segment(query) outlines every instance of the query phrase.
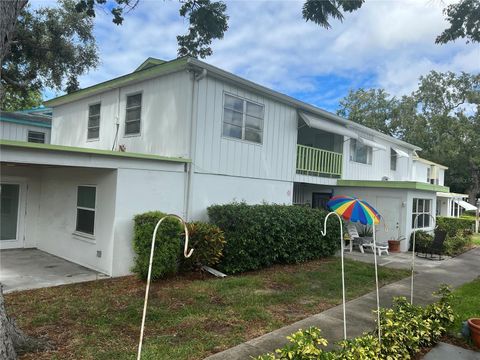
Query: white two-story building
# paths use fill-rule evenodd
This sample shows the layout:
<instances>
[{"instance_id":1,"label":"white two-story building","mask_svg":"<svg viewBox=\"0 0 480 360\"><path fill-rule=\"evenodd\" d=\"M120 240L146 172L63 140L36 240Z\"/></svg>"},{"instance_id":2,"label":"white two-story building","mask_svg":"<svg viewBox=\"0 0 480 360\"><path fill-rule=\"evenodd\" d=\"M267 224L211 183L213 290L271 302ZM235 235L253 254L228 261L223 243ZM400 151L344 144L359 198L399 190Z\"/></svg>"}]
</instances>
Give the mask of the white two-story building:
<instances>
[{"instance_id":1,"label":"white two-story building","mask_svg":"<svg viewBox=\"0 0 480 360\"><path fill-rule=\"evenodd\" d=\"M332 195L345 194L365 199L381 213L387 226L378 229L379 240L410 236L413 218L421 211L436 215L437 192L449 192L443 182L445 168L417 157L419 148L239 77L193 58L181 58L167 62L149 58L134 72L49 101L46 105L53 108L51 145L1 141L2 230L0 243L2 247L35 247L113 276L129 274L133 254L131 246L134 214L154 210L178 214L188 219L206 219L208 205L240 201L255 203L305 204L321 208ZM432 230L433 224L428 215L419 218L419 227ZM402 242L402 250L407 250L409 240Z\"/></svg>"}]
</instances>

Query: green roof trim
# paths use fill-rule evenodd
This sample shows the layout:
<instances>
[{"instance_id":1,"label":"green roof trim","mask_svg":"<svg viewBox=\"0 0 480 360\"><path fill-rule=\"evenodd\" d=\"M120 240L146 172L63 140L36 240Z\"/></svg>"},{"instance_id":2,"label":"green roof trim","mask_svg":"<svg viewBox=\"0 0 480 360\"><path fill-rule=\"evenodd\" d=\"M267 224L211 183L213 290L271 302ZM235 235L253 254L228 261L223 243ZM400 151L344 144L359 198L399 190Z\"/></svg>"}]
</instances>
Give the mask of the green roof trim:
<instances>
[{"instance_id":1,"label":"green roof trim","mask_svg":"<svg viewBox=\"0 0 480 360\"><path fill-rule=\"evenodd\" d=\"M25 120L15 119L9 118L4 116L0 116L0 121L8 122L13 123L24 125L34 126L37 127L41 127L50 129L51 128L51 124L41 123L43 122Z\"/></svg>"},{"instance_id":2,"label":"green roof trim","mask_svg":"<svg viewBox=\"0 0 480 360\"><path fill-rule=\"evenodd\" d=\"M135 72L149 68L153 66L159 65L164 63L167 61L162 60L157 58L149 57L138 67L133 71Z\"/></svg>"},{"instance_id":3,"label":"green roof trim","mask_svg":"<svg viewBox=\"0 0 480 360\"><path fill-rule=\"evenodd\" d=\"M337 186L356 187L386 188L399 189L404 189L419 190L439 192L449 192L449 187L445 186L419 182L411 181L379 181L357 180L346 180L339 179L337 182Z\"/></svg>"},{"instance_id":4,"label":"green roof trim","mask_svg":"<svg viewBox=\"0 0 480 360\"><path fill-rule=\"evenodd\" d=\"M35 143L7 140L0 140L0 149L3 147L9 147L44 150L52 151L69 152L85 154L108 156L113 156L121 158L126 158L141 159L162 161L186 163L190 163L192 161L186 158L170 157L148 154L128 152L124 152L107 150L67 146L59 145Z\"/></svg>"},{"instance_id":5,"label":"green roof trim","mask_svg":"<svg viewBox=\"0 0 480 360\"><path fill-rule=\"evenodd\" d=\"M127 85L133 81L140 81L162 75L163 74L176 71L180 69L187 64L187 57L183 57L154 66L151 66L104 82L76 91L72 93L60 96L44 102L44 106L53 107L68 102L74 101L78 99L97 94L101 92Z\"/></svg>"}]
</instances>

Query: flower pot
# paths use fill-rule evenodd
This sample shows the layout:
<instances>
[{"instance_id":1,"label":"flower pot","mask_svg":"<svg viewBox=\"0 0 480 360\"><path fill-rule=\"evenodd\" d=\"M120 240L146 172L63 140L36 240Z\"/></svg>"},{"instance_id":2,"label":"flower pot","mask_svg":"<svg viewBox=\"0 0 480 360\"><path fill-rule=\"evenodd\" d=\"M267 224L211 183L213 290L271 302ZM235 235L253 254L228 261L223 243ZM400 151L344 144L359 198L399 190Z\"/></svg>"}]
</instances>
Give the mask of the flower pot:
<instances>
[{"instance_id":1,"label":"flower pot","mask_svg":"<svg viewBox=\"0 0 480 360\"><path fill-rule=\"evenodd\" d=\"M400 252L400 241L398 240L388 240L389 253L390 252L394 252L392 253Z\"/></svg>"},{"instance_id":2,"label":"flower pot","mask_svg":"<svg viewBox=\"0 0 480 360\"><path fill-rule=\"evenodd\" d=\"M468 324L469 326L472 339L476 347L480 348L480 318L470 318L472 319L468 319Z\"/></svg>"}]
</instances>

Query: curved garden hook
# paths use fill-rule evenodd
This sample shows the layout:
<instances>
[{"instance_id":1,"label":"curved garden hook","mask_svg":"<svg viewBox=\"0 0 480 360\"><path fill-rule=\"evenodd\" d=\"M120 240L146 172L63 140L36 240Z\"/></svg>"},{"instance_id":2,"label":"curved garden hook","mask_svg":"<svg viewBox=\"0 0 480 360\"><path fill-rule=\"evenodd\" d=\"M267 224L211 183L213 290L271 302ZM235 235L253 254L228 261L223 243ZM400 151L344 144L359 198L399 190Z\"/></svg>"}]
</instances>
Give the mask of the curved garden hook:
<instances>
[{"instance_id":1,"label":"curved garden hook","mask_svg":"<svg viewBox=\"0 0 480 360\"><path fill-rule=\"evenodd\" d=\"M333 214L336 215L340 223L340 227L341 249L341 257L342 279L342 297L343 305L343 325L344 339L347 340L346 329L346 307L345 290L345 286L344 263L344 249L343 228L343 224L342 219L339 214L335 212L331 212L326 215L324 222L324 229L325 230L321 231L322 236L326 236L326 226L329 216Z\"/></svg>"},{"instance_id":2,"label":"curved garden hook","mask_svg":"<svg viewBox=\"0 0 480 360\"><path fill-rule=\"evenodd\" d=\"M143 312L142 319L140 335L139 344L138 349L137 360L141 359L142 346L145 323L149 291L150 284L151 280L151 275L155 244L156 237L158 229L163 221L167 218L171 217L176 219L183 225L185 234L184 251L184 257L188 258L193 254L194 249L188 250L189 235L187 225L185 221L179 216L174 214L167 214L158 221L154 229L151 246L149 265L147 280Z\"/></svg>"},{"instance_id":3,"label":"curved garden hook","mask_svg":"<svg viewBox=\"0 0 480 360\"><path fill-rule=\"evenodd\" d=\"M418 223L418 217L421 215L428 215L433 221L434 227L435 229L436 224L436 218L432 215L429 213L424 212L417 214L414 220L413 227L413 233L412 250L412 254L411 275L411 297L411 304L413 304L413 299L414 277L414 273L415 253L415 245L416 235Z\"/></svg>"}]
</instances>

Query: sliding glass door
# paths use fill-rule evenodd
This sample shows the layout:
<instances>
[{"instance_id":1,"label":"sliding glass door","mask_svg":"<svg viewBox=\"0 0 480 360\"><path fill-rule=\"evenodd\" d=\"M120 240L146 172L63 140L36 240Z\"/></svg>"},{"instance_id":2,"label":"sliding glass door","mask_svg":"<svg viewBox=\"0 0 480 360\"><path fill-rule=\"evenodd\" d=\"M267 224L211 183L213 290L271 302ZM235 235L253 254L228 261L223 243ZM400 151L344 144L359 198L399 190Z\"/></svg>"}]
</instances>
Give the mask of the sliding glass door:
<instances>
[{"instance_id":1,"label":"sliding glass door","mask_svg":"<svg viewBox=\"0 0 480 360\"><path fill-rule=\"evenodd\" d=\"M0 188L1 201L0 202L0 248L2 249L20 247L21 245L21 239L19 235L20 197L20 184L6 183L1 183Z\"/></svg>"}]
</instances>

